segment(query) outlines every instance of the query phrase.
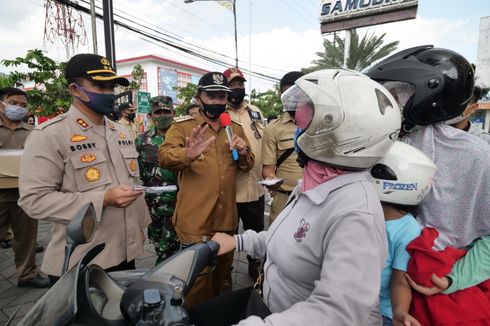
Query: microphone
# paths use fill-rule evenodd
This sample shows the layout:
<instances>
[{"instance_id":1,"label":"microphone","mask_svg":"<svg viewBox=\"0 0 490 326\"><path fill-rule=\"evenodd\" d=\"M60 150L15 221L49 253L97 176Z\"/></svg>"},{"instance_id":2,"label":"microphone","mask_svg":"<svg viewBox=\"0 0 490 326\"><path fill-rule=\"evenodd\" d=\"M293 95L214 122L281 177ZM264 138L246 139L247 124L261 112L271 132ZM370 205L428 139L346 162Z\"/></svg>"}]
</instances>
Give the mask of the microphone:
<instances>
[{"instance_id":1,"label":"microphone","mask_svg":"<svg viewBox=\"0 0 490 326\"><path fill-rule=\"evenodd\" d=\"M223 112L219 117L221 125L225 130L229 144L231 145L231 140L233 136L233 131L231 127L231 119L230 115L226 112ZM231 150L233 159L236 161L238 160L238 154L237 150L234 148L232 149Z\"/></svg>"}]
</instances>

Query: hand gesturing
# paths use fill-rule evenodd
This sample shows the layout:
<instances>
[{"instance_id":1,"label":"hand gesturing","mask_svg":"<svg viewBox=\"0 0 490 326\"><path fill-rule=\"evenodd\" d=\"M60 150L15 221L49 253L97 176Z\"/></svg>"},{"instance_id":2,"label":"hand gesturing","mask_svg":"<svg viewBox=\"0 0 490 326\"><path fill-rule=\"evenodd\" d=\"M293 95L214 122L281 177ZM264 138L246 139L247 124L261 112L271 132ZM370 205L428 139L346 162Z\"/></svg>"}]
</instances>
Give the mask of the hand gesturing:
<instances>
[{"instance_id":1,"label":"hand gesturing","mask_svg":"<svg viewBox=\"0 0 490 326\"><path fill-rule=\"evenodd\" d=\"M208 139L204 141L204 136L209 126L205 125L204 127L198 126L193 129L190 137L186 137L186 146L187 150L186 154L188 158L193 160L206 151L210 145L215 139L217 137L212 136Z\"/></svg>"}]
</instances>

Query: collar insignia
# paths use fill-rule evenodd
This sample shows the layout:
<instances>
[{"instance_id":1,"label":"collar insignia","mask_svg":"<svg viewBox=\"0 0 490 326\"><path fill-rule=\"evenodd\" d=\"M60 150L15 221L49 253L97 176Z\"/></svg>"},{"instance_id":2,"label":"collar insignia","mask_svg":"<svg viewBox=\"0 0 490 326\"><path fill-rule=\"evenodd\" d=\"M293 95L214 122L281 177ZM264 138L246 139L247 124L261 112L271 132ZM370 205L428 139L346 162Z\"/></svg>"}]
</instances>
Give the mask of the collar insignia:
<instances>
[{"instance_id":1,"label":"collar insignia","mask_svg":"<svg viewBox=\"0 0 490 326\"><path fill-rule=\"evenodd\" d=\"M115 129L115 127L112 121L108 120L107 123L108 127L113 130Z\"/></svg>"},{"instance_id":2,"label":"collar insignia","mask_svg":"<svg viewBox=\"0 0 490 326\"><path fill-rule=\"evenodd\" d=\"M88 138L87 136L76 134L74 134L70 137L70 141L73 142L79 142L87 140Z\"/></svg>"},{"instance_id":3,"label":"collar insignia","mask_svg":"<svg viewBox=\"0 0 490 326\"><path fill-rule=\"evenodd\" d=\"M90 126L82 119L80 118L76 120L79 125L83 128L87 128Z\"/></svg>"}]
</instances>

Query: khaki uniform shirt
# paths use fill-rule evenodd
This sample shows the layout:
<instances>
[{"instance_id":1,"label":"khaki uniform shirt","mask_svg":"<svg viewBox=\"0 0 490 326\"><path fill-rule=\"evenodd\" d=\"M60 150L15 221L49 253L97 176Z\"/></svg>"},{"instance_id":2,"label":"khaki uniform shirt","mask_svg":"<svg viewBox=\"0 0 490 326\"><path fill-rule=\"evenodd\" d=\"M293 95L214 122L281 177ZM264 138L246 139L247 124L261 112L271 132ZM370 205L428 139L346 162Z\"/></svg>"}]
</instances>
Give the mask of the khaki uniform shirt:
<instances>
[{"instance_id":1,"label":"khaki uniform shirt","mask_svg":"<svg viewBox=\"0 0 490 326\"><path fill-rule=\"evenodd\" d=\"M162 167L179 172L179 190L173 220L175 227L184 232L198 235L207 234L217 231L234 231L238 225L238 220L236 206L236 179L239 171L249 171L254 165L254 155L250 150L246 156L239 157L238 161L234 161L227 140L226 131L222 128L216 133L210 126L203 138L208 139L213 135L217 138L203 155L202 159L189 160L186 155L186 137L190 137L193 129L198 125L204 125L205 121L199 113L195 118L188 116L177 118L165 135L165 141L158 151L158 161ZM242 128L239 123L232 121L233 133L242 138L249 144Z\"/></svg>"},{"instance_id":2,"label":"khaki uniform shirt","mask_svg":"<svg viewBox=\"0 0 490 326\"><path fill-rule=\"evenodd\" d=\"M229 113L232 119L240 122L247 138L250 143L252 151L255 156L255 165L253 169L248 172L244 172L240 171L237 178L237 193L236 202L243 203L257 201L260 197L264 195L264 188L256 182L262 181L262 165L261 161L262 141L264 130L264 126L260 109L243 101L239 109L240 113L228 106L227 112Z\"/></svg>"},{"instance_id":3,"label":"khaki uniform shirt","mask_svg":"<svg viewBox=\"0 0 490 326\"><path fill-rule=\"evenodd\" d=\"M296 128L293 118L286 112L281 115L279 119L274 121L267 126L265 130L262 151L262 157L263 165L276 165L278 158L289 148L293 148L295 144L293 140ZM277 170L275 175L279 178L285 178L284 182L281 186L280 189L284 191L292 191L296 185L297 181L302 178L303 170L296 161L297 157L297 153L293 151Z\"/></svg>"},{"instance_id":4,"label":"khaki uniform shirt","mask_svg":"<svg viewBox=\"0 0 490 326\"><path fill-rule=\"evenodd\" d=\"M72 105L69 111L36 127L32 132L26 143L24 155L21 161L19 204L31 218L53 220L52 238L47 247L41 270L50 275L60 275L63 260L67 224L83 205L91 201L94 205L98 224L92 241L76 248L70 260L70 267L78 262L83 254L96 245L102 243L106 244L105 250L92 261L105 269L125 261L130 261L144 253L140 234L151 222L148 210L143 195L126 208L109 207L103 208L104 194L108 189L118 185L131 185L139 184L139 170L137 160L138 154L134 145L134 141L125 128L115 122L105 119L105 124L101 126L94 125L86 116Z\"/></svg>"},{"instance_id":5,"label":"khaki uniform shirt","mask_svg":"<svg viewBox=\"0 0 490 326\"><path fill-rule=\"evenodd\" d=\"M11 129L6 126L3 120L5 118L0 115L0 149L24 149L24 144L29 134L33 128L33 126L21 121L14 130ZM15 189L0 189L0 202L5 203L3 202L17 201L18 197L18 189L14 188Z\"/></svg>"},{"instance_id":6,"label":"khaki uniform shirt","mask_svg":"<svg viewBox=\"0 0 490 326\"><path fill-rule=\"evenodd\" d=\"M131 135L133 139L136 139L139 134L137 125L133 122L131 122L123 118L122 118L117 122L119 123L125 127Z\"/></svg>"}]
</instances>

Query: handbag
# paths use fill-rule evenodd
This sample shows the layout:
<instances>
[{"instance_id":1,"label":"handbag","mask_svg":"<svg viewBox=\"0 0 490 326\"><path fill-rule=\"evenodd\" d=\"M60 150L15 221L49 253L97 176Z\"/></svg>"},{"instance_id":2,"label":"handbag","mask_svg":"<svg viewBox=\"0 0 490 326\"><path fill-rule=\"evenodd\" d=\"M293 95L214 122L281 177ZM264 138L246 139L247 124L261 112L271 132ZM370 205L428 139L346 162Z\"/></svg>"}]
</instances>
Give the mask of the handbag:
<instances>
[{"instance_id":1,"label":"handbag","mask_svg":"<svg viewBox=\"0 0 490 326\"><path fill-rule=\"evenodd\" d=\"M254 285L249 288L249 295L246 308L242 317L246 318L253 315L258 316L263 319L271 314L271 312L266 304L263 299L263 294L262 292L264 276L263 264L262 262L261 271Z\"/></svg>"}]
</instances>

